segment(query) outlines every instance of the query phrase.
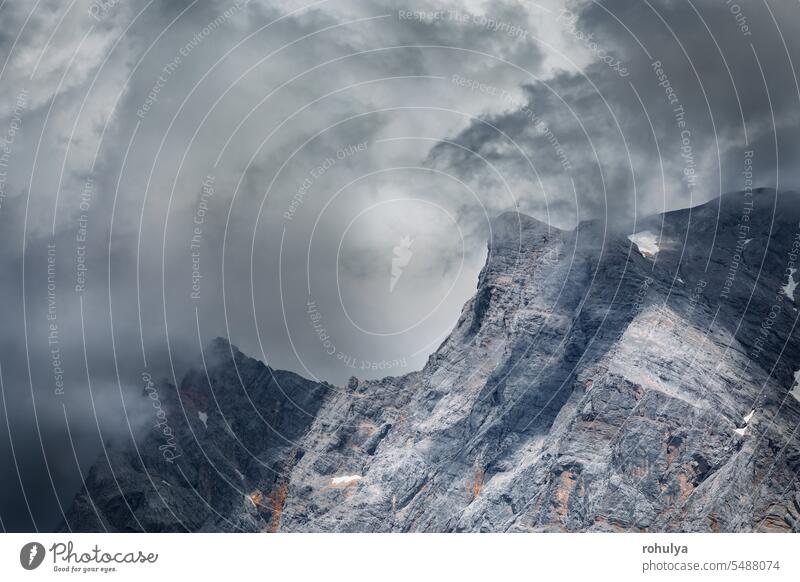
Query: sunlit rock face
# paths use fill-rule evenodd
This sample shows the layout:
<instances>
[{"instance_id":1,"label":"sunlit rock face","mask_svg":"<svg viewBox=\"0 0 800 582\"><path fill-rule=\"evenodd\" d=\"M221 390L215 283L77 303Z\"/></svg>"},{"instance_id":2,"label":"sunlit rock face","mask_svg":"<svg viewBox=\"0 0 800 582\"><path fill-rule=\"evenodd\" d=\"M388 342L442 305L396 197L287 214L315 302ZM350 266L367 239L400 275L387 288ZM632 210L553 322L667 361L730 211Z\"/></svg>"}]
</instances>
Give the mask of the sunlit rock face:
<instances>
[{"instance_id":1,"label":"sunlit rock face","mask_svg":"<svg viewBox=\"0 0 800 582\"><path fill-rule=\"evenodd\" d=\"M800 196L766 191L730 194L699 207L655 216L637 224L636 233L613 233L592 222L564 232L522 215L506 213L495 220L488 258L474 296L465 306L452 332L419 372L377 381L351 380L344 388L313 382L247 358L225 340L214 340L207 350L205 365L187 373L180 387L158 387L175 437L174 458L164 455L164 433L149 431L127 447L110 449L92 468L61 529L127 531L789 531L800 528L797 372L800 368L800 347L793 285L800 244Z\"/></svg>"}]
</instances>

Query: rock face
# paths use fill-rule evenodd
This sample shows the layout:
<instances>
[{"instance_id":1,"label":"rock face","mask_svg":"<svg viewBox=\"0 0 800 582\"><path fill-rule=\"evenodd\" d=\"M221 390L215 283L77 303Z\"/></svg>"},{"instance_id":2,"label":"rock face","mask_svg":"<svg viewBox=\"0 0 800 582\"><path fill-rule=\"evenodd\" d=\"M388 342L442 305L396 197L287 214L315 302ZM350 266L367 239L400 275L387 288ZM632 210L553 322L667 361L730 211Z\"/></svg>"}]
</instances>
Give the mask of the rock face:
<instances>
[{"instance_id":1,"label":"rock face","mask_svg":"<svg viewBox=\"0 0 800 582\"><path fill-rule=\"evenodd\" d=\"M453 331L420 372L376 381L351 380L345 388L315 383L247 358L225 340L215 340L207 350L205 366L187 374L180 388L159 387L181 456L168 463L159 449L164 435L150 432L136 448L110 449L91 470L62 527L78 531L546 531L797 531L800 527L800 402L791 393L800 364L800 352L793 272L800 248L800 195L765 190L751 195L733 193L696 208L658 215L642 222L633 240L589 222L564 232L522 215L508 213L497 218L476 293L466 305Z\"/></svg>"}]
</instances>

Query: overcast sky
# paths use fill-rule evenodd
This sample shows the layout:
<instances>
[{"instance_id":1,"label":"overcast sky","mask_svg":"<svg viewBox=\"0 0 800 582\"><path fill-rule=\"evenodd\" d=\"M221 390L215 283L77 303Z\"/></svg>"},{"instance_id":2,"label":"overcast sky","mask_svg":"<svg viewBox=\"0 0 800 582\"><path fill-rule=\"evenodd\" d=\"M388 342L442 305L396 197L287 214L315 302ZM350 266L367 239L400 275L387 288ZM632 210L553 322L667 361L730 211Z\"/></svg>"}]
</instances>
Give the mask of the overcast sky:
<instances>
[{"instance_id":1,"label":"overcast sky","mask_svg":"<svg viewBox=\"0 0 800 582\"><path fill-rule=\"evenodd\" d=\"M745 153L752 150L756 185L797 188L799 89L792 62L800 58L800 14L795 3L662 0L585 2L270 1L6 0L0 4L0 282L2 292L0 466L4 475L0 514L4 529L53 529L103 443L120 438L150 418L141 403L142 372L175 382L214 336L226 336L245 352L274 366L342 385L350 375L372 378L418 370L454 324L483 264L492 216L516 208L566 229L591 218L633 231L639 217L700 203L742 186Z\"/></svg>"}]
</instances>

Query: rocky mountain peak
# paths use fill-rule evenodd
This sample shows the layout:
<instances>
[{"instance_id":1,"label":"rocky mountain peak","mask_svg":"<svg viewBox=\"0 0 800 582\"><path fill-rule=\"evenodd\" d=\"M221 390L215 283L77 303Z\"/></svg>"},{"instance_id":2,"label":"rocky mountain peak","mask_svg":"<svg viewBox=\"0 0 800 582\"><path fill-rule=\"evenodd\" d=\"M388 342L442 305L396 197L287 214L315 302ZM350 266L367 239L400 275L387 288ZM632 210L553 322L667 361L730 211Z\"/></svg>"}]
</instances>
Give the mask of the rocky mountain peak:
<instances>
[{"instance_id":1,"label":"rocky mountain peak","mask_svg":"<svg viewBox=\"0 0 800 582\"><path fill-rule=\"evenodd\" d=\"M168 462L159 451L159 433L117 451L93 467L67 518L71 529L247 531L795 531L800 515L796 476L800 468L797 428L800 416L794 377L800 367L793 265L797 258L800 217L797 194L734 193L697 207L640 220L634 233L616 232L593 223L567 232L518 213L504 213L493 222L488 256L476 290L449 336L419 372L378 381L353 380L341 389L273 369L245 356L221 337L210 342L204 368L189 371L181 385L179 402L169 410L181 456Z\"/></svg>"}]
</instances>

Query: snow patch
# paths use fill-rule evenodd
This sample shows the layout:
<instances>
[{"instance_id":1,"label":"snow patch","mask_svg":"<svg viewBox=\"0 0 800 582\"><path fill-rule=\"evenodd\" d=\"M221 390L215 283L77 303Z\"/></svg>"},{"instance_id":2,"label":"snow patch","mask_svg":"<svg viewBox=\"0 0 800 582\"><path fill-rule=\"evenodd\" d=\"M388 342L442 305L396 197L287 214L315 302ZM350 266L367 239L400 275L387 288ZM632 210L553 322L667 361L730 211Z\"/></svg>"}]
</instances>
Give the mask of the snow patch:
<instances>
[{"instance_id":1,"label":"snow patch","mask_svg":"<svg viewBox=\"0 0 800 582\"><path fill-rule=\"evenodd\" d=\"M743 245L747 245L748 244L753 240L752 238L748 238L743 241Z\"/></svg>"},{"instance_id":2,"label":"snow patch","mask_svg":"<svg viewBox=\"0 0 800 582\"><path fill-rule=\"evenodd\" d=\"M239 478L240 480L244 481L245 479L245 477L238 469L234 468L234 470Z\"/></svg>"},{"instance_id":3,"label":"snow patch","mask_svg":"<svg viewBox=\"0 0 800 582\"><path fill-rule=\"evenodd\" d=\"M740 436L745 436L746 431L749 425L749 423L753 417L755 412L755 408L743 418L745 425L744 427L735 429L734 430L735 433Z\"/></svg>"},{"instance_id":4,"label":"snow patch","mask_svg":"<svg viewBox=\"0 0 800 582\"><path fill-rule=\"evenodd\" d=\"M198 416L199 420L203 423L204 426L207 430L207 423L208 417L207 413L198 411Z\"/></svg>"},{"instance_id":5,"label":"snow patch","mask_svg":"<svg viewBox=\"0 0 800 582\"><path fill-rule=\"evenodd\" d=\"M798 284L794 279L794 275L797 271L794 267L789 269L788 281L782 288L783 293L790 299L794 302L794 296L796 288Z\"/></svg>"},{"instance_id":6,"label":"snow patch","mask_svg":"<svg viewBox=\"0 0 800 582\"><path fill-rule=\"evenodd\" d=\"M352 484L362 480L362 476L358 475L343 475L345 476L334 477L331 481L331 485L336 486L340 486Z\"/></svg>"},{"instance_id":7,"label":"snow patch","mask_svg":"<svg viewBox=\"0 0 800 582\"><path fill-rule=\"evenodd\" d=\"M657 235L648 230L633 234L628 236L629 240L636 245L641 255L646 258L655 256L659 251Z\"/></svg>"},{"instance_id":8,"label":"snow patch","mask_svg":"<svg viewBox=\"0 0 800 582\"><path fill-rule=\"evenodd\" d=\"M789 394L794 397L796 400L800 401L800 370L795 372L794 377L795 382Z\"/></svg>"}]
</instances>

